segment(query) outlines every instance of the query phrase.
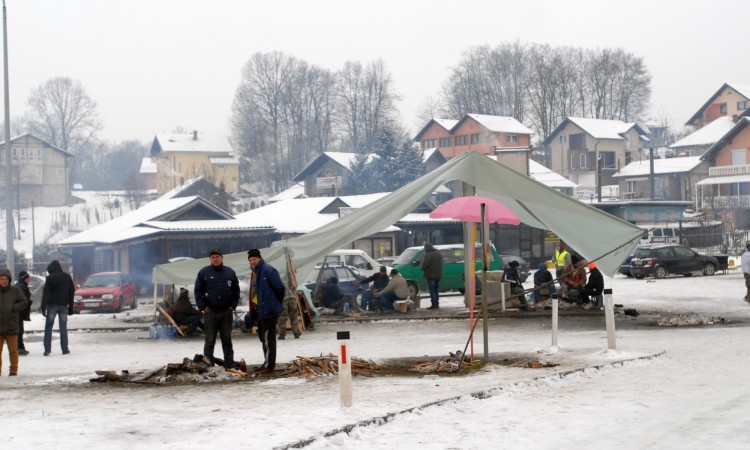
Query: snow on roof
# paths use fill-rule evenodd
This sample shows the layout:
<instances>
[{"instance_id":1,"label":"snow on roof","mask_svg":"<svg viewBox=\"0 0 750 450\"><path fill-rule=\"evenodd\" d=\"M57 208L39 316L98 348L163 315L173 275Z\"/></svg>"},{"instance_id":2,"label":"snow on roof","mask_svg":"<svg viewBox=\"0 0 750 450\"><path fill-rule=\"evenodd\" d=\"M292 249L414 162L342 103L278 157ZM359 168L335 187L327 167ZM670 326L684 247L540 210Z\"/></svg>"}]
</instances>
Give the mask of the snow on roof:
<instances>
[{"instance_id":1,"label":"snow on roof","mask_svg":"<svg viewBox=\"0 0 750 450\"><path fill-rule=\"evenodd\" d=\"M281 201L298 198L304 195L304 182L298 183L291 187L268 199L266 203L271 203Z\"/></svg>"},{"instance_id":2,"label":"snow on roof","mask_svg":"<svg viewBox=\"0 0 750 450\"><path fill-rule=\"evenodd\" d=\"M569 117L568 119L584 131L593 137L599 139L613 139L620 140L624 139L620 134L626 132L636 125L635 123L627 123L620 120L610 120L574 117Z\"/></svg>"},{"instance_id":3,"label":"snow on roof","mask_svg":"<svg viewBox=\"0 0 750 450\"><path fill-rule=\"evenodd\" d=\"M410 213L405 216L396 223L420 223L431 222L435 223L442 222L460 222L456 219L444 218L431 218L428 213Z\"/></svg>"},{"instance_id":4,"label":"snow on roof","mask_svg":"<svg viewBox=\"0 0 750 450\"><path fill-rule=\"evenodd\" d=\"M529 176L533 179L552 188L575 188L576 184L570 180L544 166L536 161L529 159Z\"/></svg>"},{"instance_id":5,"label":"snow on roof","mask_svg":"<svg viewBox=\"0 0 750 450\"><path fill-rule=\"evenodd\" d=\"M187 205L199 197L192 196L176 198L161 198L148 203L140 208L122 216L59 241L58 244L63 245L87 244L92 242L111 243L159 232L159 230L152 228L137 227L143 223L160 216L168 212Z\"/></svg>"},{"instance_id":6,"label":"snow on roof","mask_svg":"<svg viewBox=\"0 0 750 450\"><path fill-rule=\"evenodd\" d=\"M438 149L434 147L432 148L425 149L422 153L424 163L425 162L434 154L434 152L438 151Z\"/></svg>"},{"instance_id":7,"label":"snow on roof","mask_svg":"<svg viewBox=\"0 0 750 450\"><path fill-rule=\"evenodd\" d=\"M701 163L700 155L691 157L682 157L663 159L656 159L653 161L654 165L654 174L658 175L662 174L690 172ZM650 174L650 160L633 161L624 167L618 172L613 175L614 178L624 177L647 176Z\"/></svg>"},{"instance_id":8,"label":"snow on roof","mask_svg":"<svg viewBox=\"0 0 750 450\"><path fill-rule=\"evenodd\" d=\"M214 165L220 165L218 164L229 165L237 165L239 164L239 160L237 158L233 157L209 157L209 162Z\"/></svg>"},{"instance_id":9,"label":"snow on roof","mask_svg":"<svg viewBox=\"0 0 750 450\"><path fill-rule=\"evenodd\" d=\"M354 161L358 153L348 152L324 152L324 154L342 166L349 169L351 165Z\"/></svg>"},{"instance_id":10,"label":"snow on roof","mask_svg":"<svg viewBox=\"0 0 750 450\"><path fill-rule=\"evenodd\" d=\"M159 199L169 199L173 197L181 192L193 184L203 179L203 176L199 176L199 177L191 179L186 180L182 185L177 186L169 191L163 194Z\"/></svg>"},{"instance_id":11,"label":"snow on roof","mask_svg":"<svg viewBox=\"0 0 750 450\"><path fill-rule=\"evenodd\" d=\"M142 160L139 173L143 174L152 173L156 174L157 170L156 163L154 159L150 157L144 157Z\"/></svg>"},{"instance_id":12,"label":"snow on roof","mask_svg":"<svg viewBox=\"0 0 750 450\"><path fill-rule=\"evenodd\" d=\"M209 134L198 132L196 140L193 133L169 134L155 134L162 152L188 152L215 153L234 154L234 151L225 135Z\"/></svg>"},{"instance_id":13,"label":"snow on roof","mask_svg":"<svg viewBox=\"0 0 750 450\"><path fill-rule=\"evenodd\" d=\"M682 139L669 146L670 148L677 149L683 147L701 146L714 144L720 140L725 134L731 130L734 125L732 118L727 116L723 116L714 120L708 124Z\"/></svg>"},{"instance_id":14,"label":"snow on roof","mask_svg":"<svg viewBox=\"0 0 750 450\"><path fill-rule=\"evenodd\" d=\"M340 215L336 213L325 214L319 213L338 198L336 197L313 197L309 198L293 199L280 201L239 214L235 217L243 223L251 223L258 227L274 227L280 233L306 233L337 220ZM380 193L358 196L350 196L338 197L341 201L354 208L361 208L374 201L389 194L387 193ZM392 226L381 231L399 231L397 227Z\"/></svg>"},{"instance_id":15,"label":"snow on roof","mask_svg":"<svg viewBox=\"0 0 750 450\"><path fill-rule=\"evenodd\" d=\"M453 128L459 121L454 119L434 118L433 119L434 121L442 127L447 130L449 130Z\"/></svg>"},{"instance_id":16,"label":"snow on roof","mask_svg":"<svg viewBox=\"0 0 750 450\"><path fill-rule=\"evenodd\" d=\"M534 132L513 117L478 114L466 114L475 120L483 126L491 131L496 132L526 134L530 135Z\"/></svg>"},{"instance_id":17,"label":"snow on roof","mask_svg":"<svg viewBox=\"0 0 750 450\"><path fill-rule=\"evenodd\" d=\"M730 83L725 83L728 85L732 88L738 93L745 97L745 98L750 99L750 85L746 84Z\"/></svg>"},{"instance_id":18,"label":"snow on roof","mask_svg":"<svg viewBox=\"0 0 750 450\"><path fill-rule=\"evenodd\" d=\"M236 219L230 220L199 220L177 221L149 221L142 223L146 226L155 228L160 230L177 231L208 230L242 230L271 228L264 226L259 226L240 221Z\"/></svg>"}]
</instances>

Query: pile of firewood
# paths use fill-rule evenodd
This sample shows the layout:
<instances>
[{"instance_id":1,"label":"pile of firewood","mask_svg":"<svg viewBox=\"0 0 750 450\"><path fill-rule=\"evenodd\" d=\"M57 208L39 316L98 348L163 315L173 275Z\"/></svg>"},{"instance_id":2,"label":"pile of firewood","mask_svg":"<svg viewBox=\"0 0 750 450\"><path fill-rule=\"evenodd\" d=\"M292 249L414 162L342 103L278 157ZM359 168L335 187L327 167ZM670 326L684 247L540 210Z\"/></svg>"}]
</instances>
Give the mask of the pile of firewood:
<instances>
[{"instance_id":1,"label":"pile of firewood","mask_svg":"<svg viewBox=\"0 0 750 450\"><path fill-rule=\"evenodd\" d=\"M546 362L541 362L537 360L531 359L523 359L521 360L509 365L511 366L508 367L534 368L533 369L548 367L555 367L559 365L558 363Z\"/></svg>"},{"instance_id":2,"label":"pile of firewood","mask_svg":"<svg viewBox=\"0 0 750 450\"><path fill-rule=\"evenodd\" d=\"M192 360L186 357L181 363L171 363L153 370L130 373L127 369L118 373L112 370L98 370L94 372L100 377L89 380L92 382L110 382L114 381L123 382L153 384L214 381L226 381L246 376L246 373L232 369L225 370L222 366L213 364L203 354L196 354Z\"/></svg>"},{"instance_id":3,"label":"pile of firewood","mask_svg":"<svg viewBox=\"0 0 750 450\"><path fill-rule=\"evenodd\" d=\"M339 369L337 356L329 353L327 356L311 357L307 357L299 356L289 364L277 369L276 374L282 377L302 377L309 378L317 376L330 375L337 375ZM352 373L354 375L371 377L375 371L380 370L380 365L370 360L366 360L355 357L351 357L350 361Z\"/></svg>"},{"instance_id":4,"label":"pile of firewood","mask_svg":"<svg viewBox=\"0 0 750 450\"><path fill-rule=\"evenodd\" d=\"M471 367L474 364L478 363L479 361L472 362L469 358L464 357L462 361L463 352L458 351L455 353L449 352L449 355L436 360L417 363L412 366L407 370L425 373L456 372L462 369Z\"/></svg>"}]
</instances>

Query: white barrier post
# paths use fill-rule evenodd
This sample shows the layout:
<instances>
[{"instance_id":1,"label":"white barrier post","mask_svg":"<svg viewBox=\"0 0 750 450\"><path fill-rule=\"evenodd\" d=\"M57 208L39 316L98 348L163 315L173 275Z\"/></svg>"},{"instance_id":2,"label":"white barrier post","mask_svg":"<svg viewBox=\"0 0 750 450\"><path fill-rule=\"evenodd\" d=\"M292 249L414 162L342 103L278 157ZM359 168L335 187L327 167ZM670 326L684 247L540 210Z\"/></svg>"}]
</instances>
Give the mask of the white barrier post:
<instances>
[{"instance_id":1,"label":"white barrier post","mask_svg":"<svg viewBox=\"0 0 750 450\"><path fill-rule=\"evenodd\" d=\"M615 323L614 316L614 307L612 293L612 289L604 289L603 294L607 335L608 349L615 350L616 348Z\"/></svg>"},{"instance_id":2,"label":"white barrier post","mask_svg":"<svg viewBox=\"0 0 750 450\"><path fill-rule=\"evenodd\" d=\"M340 345L340 350L338 364L338 369L340 385L340 397L341 407L351 407L353 403L352 400L352 381L350 356L348 351L347 342L350 338L350 334L349 331L337 332L337 340L342 341Z\"/></svg>"},{"instance_id":3,"label":"white barrier post","mask_svg":"<svg viewBox=\"0 0 750 450\"><path fill-rule=\"evenodd\" d=\"M557 348L558 338L558 311L559 301L557 297L554 297L552 301L552 346Z\"/></svg>"}]
</instances>

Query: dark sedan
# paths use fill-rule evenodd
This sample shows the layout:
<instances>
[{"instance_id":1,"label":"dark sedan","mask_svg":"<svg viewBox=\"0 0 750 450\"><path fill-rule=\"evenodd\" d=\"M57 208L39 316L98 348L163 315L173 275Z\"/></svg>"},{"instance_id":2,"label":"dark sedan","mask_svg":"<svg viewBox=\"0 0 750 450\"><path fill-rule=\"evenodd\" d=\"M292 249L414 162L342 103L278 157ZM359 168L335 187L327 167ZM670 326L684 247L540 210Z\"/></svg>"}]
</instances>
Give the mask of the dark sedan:
<instances>
[{"instance_id":1,"label":"dark sedan","mask_svg":"<svg viewBox=\"0 0 750 450\"><path fill-rule=\"evenodd\" d=\"M702 273L707 276L714 275L720 264L715 257L701 254L681 245L652 245L637 247L630 262L630 274L639 279L649 276L661 279L670 274L690 276L694 273Z\"/></svg>"},{"instance_id":2,"label":"dark sedan","mask_svg":"<svg viewBox=\"0 0 750 450\"><path fill-rule=\"evenodd\" d=\"M367 289L367 285L357 283L355 286L355 281L360 282L365 279L356 268L349 266L339 265L328 266L323 269L322 277L320 277L321 283L318 293L320 295L330 279L335 276L338 280L339 290L345 296L351 296L356 299L363 290ZM318 277L320 273L320 266L313 271L309 277L316 278L313 280L307 280L304 284L312 293L315 292Z\"/></svg>"}]
</instances>

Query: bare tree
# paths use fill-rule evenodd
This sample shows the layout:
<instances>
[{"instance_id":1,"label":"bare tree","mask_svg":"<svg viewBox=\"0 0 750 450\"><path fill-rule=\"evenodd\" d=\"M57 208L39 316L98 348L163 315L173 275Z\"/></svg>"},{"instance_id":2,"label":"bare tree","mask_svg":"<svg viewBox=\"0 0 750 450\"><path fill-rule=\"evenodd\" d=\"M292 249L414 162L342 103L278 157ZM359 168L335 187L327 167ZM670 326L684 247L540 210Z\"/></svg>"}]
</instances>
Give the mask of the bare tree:
<instances>
[{"instance_id":1,"label":"bare tree","mask_svg":"<svg viewBox=\"0 0 750 450\"><path fill-rule=\"evenodd\" d=\"M30 109L25 118L26 126L28 131L64 150L76 154L79 149L87 145L95 138L95 134L102 128L103 123L99 115L96 102L89 97L80 81L65 77L57 77L49 80L32 90L28 102Z\"/></svg>"}]
</instances>

